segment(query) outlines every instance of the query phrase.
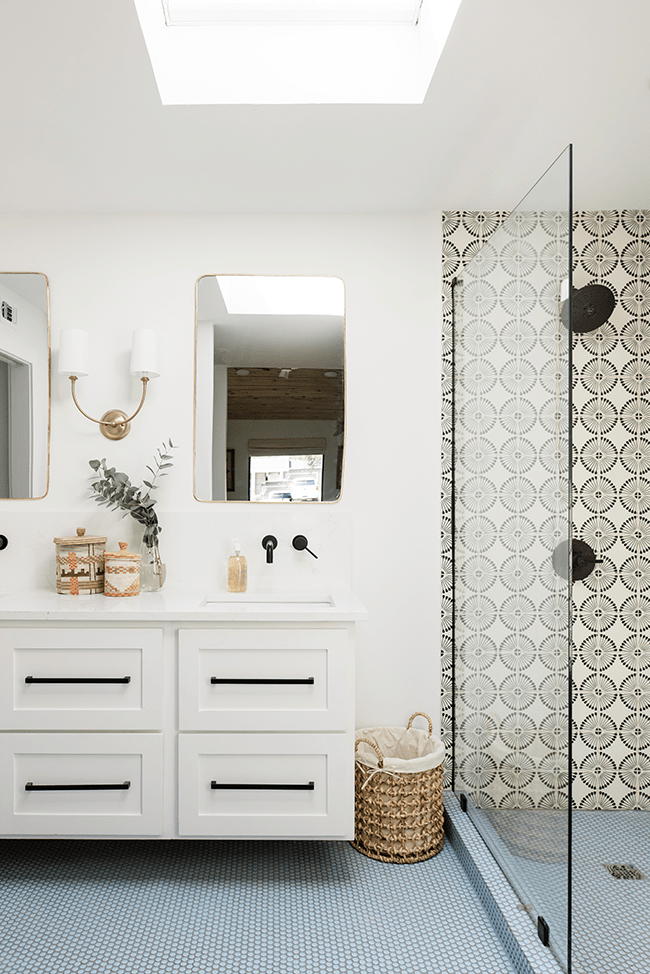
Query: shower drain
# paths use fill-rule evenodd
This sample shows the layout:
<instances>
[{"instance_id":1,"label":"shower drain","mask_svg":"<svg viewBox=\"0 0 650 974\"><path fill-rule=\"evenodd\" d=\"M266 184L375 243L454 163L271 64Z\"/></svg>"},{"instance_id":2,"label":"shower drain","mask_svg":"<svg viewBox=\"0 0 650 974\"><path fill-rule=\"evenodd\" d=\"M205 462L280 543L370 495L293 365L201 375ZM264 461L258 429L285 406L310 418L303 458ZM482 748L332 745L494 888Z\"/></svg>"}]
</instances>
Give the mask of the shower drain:
<instances>
[{"instance_id":1,"label":"shower drain","mask_svg":"<svg viewBox=\"0 0 650 974\"><path fill-rule=\"evenodd\" d=\"M610 874L616 879L633 879L640 880L645 878L638 868L630 864L610 864L604 863L605 867Z\"/></svg>"}]
</instances>

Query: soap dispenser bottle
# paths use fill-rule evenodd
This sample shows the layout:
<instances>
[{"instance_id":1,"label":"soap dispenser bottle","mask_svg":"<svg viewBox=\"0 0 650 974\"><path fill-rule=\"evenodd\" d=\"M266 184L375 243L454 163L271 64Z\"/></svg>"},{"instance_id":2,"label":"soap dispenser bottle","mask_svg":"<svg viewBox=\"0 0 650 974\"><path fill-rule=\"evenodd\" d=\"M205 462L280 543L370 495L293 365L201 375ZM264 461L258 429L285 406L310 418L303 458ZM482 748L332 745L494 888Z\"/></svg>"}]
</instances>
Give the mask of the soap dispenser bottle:
<instances>
[{"instance_id":1,"label":"soap dispenser bottle","mask_svg":"<svg viewBox=\"0 0 650 974\"><path fill-rule=\"evenodd\" d=\"M247 585L247 564L245 556L241 555L241 550L239 540L233 539L234 554L228 559L228 591L232 593L242 593L246 591Z\"/></svg>"}]
</instances>

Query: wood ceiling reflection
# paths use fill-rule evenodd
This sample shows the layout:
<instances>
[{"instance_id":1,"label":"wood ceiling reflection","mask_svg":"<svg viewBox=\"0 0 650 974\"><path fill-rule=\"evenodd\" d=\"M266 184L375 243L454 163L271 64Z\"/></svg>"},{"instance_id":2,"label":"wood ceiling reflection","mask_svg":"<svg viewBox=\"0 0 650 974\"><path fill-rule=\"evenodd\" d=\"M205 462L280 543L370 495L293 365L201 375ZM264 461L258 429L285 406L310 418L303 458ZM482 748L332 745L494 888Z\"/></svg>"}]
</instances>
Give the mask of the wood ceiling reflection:
<instances>
[{"instance_id":1,"label":"wood ceiling reflection","mask_svg":"<svg viewBox=\"0 0 650 974\"><path fill-rule=\"evenodd\" d=\"M288 378L280 378L278 369L250 368L249 375L239 376L235 368L228 368L228 420L275 419L343 420L344 375L340 370L335 378L325 376L322 369L292 369Z\"/></svg>"}]
</instances>

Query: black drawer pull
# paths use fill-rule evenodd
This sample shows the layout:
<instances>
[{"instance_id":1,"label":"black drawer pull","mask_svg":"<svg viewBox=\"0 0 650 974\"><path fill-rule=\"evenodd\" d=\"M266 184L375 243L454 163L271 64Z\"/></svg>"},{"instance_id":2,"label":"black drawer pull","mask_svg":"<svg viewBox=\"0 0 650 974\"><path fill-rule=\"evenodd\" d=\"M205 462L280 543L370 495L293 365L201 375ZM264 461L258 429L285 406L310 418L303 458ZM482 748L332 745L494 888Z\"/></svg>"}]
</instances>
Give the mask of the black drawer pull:
<instances>
[{"instance_id":1,"label":"black drawer pull","mask_svg":"<svg viewBox=\"0 0 650 974\"><path fill-rule=\"evenodd\" d=\"M129 780L122 783L94 784L36 784L28 781L25 785L25 791L94 791L117 790L128 790L132 784Z\"/></svg>"},{"instance_id":2,"label":"black drawer pull","mask_svg":"<svg viewBox=\"0 0 650 974\"><path fill-rule=\"evenodd\" d=\"M213 780L211 783L211 790L290 790L313 791L315 786L313 781L306 783L290 784L278 783L222 783Z\"/></svg>"},{"instance_id":3,"label":"black drawer pull","mask_svg":"<svg viewBox=\"0 0 650 974\"><path fill-rule=\"evenodd\" d=\"M120 678L98 678L86 677L82 678L62 677L53 678L28 676L24 679L26 684L127 684L131 682L131 677L127 676Z\"/></svg>"},{"instance_id":4,"label":"black drawer pull","mask_svg":"<svg viewBox=\"0 0 650 974\"><path fill-rule=\"evenodd\" d=\"M243 678L223 678L211 677L210 684L243 685L257 685L261 684L268 685L313 685L315 681L313 677L305 678Z\"/></svg>"}]
</instances>

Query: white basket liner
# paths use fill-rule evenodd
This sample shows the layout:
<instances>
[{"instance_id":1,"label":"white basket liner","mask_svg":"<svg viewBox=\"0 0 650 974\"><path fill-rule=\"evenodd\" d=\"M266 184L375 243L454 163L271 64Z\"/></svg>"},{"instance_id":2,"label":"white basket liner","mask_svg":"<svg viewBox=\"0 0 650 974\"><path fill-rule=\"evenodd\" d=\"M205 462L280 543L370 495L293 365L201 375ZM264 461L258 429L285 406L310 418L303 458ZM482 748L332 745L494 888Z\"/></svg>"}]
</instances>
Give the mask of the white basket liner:
<instances>
[{"instance_id":1,"label":"white basket liner","mask_svg":"<svg viewBox=\"0 0 650 974\"><path fill-rule=\"evenodd\" d=\"M376 743L384 755L384 769L407 773L416 773L432 769L441 765L444 759L444 746L442 741L434 735L428 737L428 730L423 730L412 727L408 730L398 726L376 726L356 729L356 739L368 738ZM360 764L377 769L379 760L374 750L369 745L361 743L356 753L356 757Z\"/></svg>"}]
</instances>

